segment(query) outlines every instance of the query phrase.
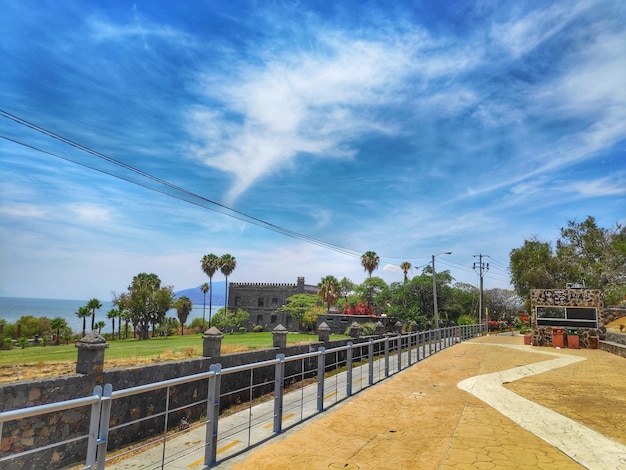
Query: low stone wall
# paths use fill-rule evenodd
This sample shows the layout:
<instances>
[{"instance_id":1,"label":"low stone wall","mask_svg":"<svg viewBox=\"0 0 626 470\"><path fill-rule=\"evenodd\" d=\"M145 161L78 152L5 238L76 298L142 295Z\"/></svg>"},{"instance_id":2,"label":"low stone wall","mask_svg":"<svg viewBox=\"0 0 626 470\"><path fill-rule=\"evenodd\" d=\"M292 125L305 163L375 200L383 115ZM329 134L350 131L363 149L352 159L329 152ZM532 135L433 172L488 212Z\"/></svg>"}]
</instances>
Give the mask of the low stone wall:
<instances>
[{"instance_id":1,"label":"low stone wall","mask_svg":"<svg viewBox=\"0 0 626 470\"><path fill-rule=\"evenodd\" d=\"M596 343L595 338L602 340L606 338L607 333L606 328L603 327L599 328L578 328L579 344L580 348L586 349L595 347ZM553 346L552 326L541 326L536 328L533 332L531 341L533 346Z\"/></svg>"},{"instance_id":2,"label":"low stone wall","mask_svg":"<svg viewBox=\"0 0 626 470\"><path fill-rule=\"evenodd\" d=\"M355 344L354 357L367 355L369 337L324 343L320 342L302 345L245 352L210 358L199 358L127 368L105 370L99 375L72 374L61 377L22 381L0 386L0 411L5 411L89 396L98 383L111 383L114 391L208 371L211 364L220 362L222 369L274 359L280 353L290 356L316 351L321 345L327 349L344 346L349 342ZM91 410L89 406L78 409L35 417L16 422L5 423L0 442L0 457L87 434ZM140 418L148 418L130 426L111 431L109 435L109 450L163 432L166 390L159 390L112 401L110 428ZM34 468L57 469L79 462L84 458L87 442L82 440L77 442L31 454L27 459L3 464L3 470L18 470ZM176 412L171 412L168 418L168 427L177 427L183 415L189 422L199 419L206 413L207 381L197 381L169 389L169 408L174 409L198 402L200 403ZM221 387L222 398L220 404L221 409L249 400L250 371L222 376ZM303 361L290 361L285 364L286 384L314 375L317 364L316 357ZM274 365L254 370L254 382L264 385L254 388L254 398L273 391ZM345 361L346 351L341 351L327 358L327 364Z\"/></svg>"},{"instance_id":3,"label":"low stone wall","mask_svg":"<svg viewBox=\"0 0 626 470\"><path fill-rule=\"evenodd\" d=\"M599 342L599 349L603 350L621 357L626 358L626 334L616 333L607 333L606 340Z\"/></svg>"},{"instance_id":4,"label":"low stone wall","mask_svg":"<svg viewBox=\"0 0 626 470\"><path fill-rule=\"evenodd\" d=\"M626 317L626 308L616 307L610 307L604 309L604 323L607 324L619 318Z\"/></svg>"}]
</instances>

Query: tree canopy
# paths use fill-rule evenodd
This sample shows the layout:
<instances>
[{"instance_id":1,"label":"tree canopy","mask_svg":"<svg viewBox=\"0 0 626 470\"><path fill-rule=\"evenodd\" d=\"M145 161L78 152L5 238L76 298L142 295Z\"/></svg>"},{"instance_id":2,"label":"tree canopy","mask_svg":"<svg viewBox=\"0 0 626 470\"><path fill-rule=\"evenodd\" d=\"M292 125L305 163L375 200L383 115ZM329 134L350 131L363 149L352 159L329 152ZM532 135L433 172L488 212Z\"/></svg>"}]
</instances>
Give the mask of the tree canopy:
<instances>
[{"instance_id":1,"label":"tree canopy","mask_svg":"<svg viewBox=\"0 0 626 470\"><path fill-rule=\"evenodd\" d=\"M582 222L568 221L567 226L560 229L560 236L553 249L551 243L539 240L535 237L525 241L523 246L512 250L510 254L510 266L512 282L518 295L527 299L532 288L565 288L567 283L583 282L585 287L603 290L606 303L610 305L618 302L626 292L626 228L618 224L609 229L598 227L594 217L589 216Z\"/></svg>"}]
</instances>

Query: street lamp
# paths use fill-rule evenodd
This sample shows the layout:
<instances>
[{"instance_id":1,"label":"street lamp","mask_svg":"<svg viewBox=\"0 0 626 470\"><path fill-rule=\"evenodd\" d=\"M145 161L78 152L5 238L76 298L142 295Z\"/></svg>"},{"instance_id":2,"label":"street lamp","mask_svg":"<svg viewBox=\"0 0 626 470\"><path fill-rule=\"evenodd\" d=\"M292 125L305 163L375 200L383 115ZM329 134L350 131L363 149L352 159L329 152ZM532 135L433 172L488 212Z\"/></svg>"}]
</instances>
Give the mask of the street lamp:
<instances>
[{"instance_id":1,"label":"street lamp","mask_svg":"<svg viewBox=\"0 0 626 470\"><path fill-rule=\"evenodd\" d=\"M432 255L432 274L433 284L434 306L434 314L435 328L438 329L439 327L439 319L437 302L436 281L435 261L435 257L444 254L452 254L451 250L446 252L442 252L434 255ZM438 334L437 337L438 339Z\"/></svg>"}]
</instances>

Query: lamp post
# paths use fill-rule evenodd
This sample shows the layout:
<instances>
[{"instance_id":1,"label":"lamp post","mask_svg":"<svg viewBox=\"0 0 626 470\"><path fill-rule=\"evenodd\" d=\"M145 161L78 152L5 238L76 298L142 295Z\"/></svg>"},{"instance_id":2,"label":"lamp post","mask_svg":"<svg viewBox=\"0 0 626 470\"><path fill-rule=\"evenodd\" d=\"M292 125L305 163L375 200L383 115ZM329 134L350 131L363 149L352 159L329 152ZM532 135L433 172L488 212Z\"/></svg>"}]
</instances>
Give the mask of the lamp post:
<instances>
[{"instance_id":1,"label":"lamp post","mask_svg":"<svg viewBox=\"0 0 626 470\"><path fill-rule=\"evenodd\" d=\"M433 285L434 315L435 327L437 331L436 337L439 341L439 320L437 300L436 281L435 261L435 257L444 254L452 254L451 250L446 252L442 252L434 255L432 255L432 273Z\"/></svg>"}]
</instances>

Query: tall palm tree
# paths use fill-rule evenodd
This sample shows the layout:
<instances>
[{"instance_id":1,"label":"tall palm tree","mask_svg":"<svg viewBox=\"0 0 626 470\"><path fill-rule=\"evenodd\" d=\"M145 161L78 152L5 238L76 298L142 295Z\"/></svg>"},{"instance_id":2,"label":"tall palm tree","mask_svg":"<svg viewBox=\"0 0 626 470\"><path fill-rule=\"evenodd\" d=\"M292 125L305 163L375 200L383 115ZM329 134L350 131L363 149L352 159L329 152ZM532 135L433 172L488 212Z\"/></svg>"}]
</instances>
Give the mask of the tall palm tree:
<instances>
[{"instance_id":1,"label":"tall palm tree","mask_svg":"<svg viewBox=\"0 0 626 470\"><path fill-rule=\"evenodd\" d=\"M203 308L202 327L204 331L205 325L205 318L206 298L206 294L209 290L210 288L208 284L204 283L200 288L203 294Z\"/></svg>"},{"instance_id":2,"label":"tall palm tree","mask_svg":"<svg viewBox=\"0 0 626 470\"><path fill-rule=\"evenodd\" d=\"M120 313L121 312L117 309L113 308L108 311L107 316L108 319L111 319L112 323L112 335L111 339L114 340L115 338L115 319L119 317ZM118 339L120 339L119 335L118 334Z\"/></svg>"},{"instance_id":3,"label":"tall palm tree","mask_svg":"<svg viewBox=\"0 0 626 470\"><path fill-rule=\"evenodd\" d=\"M377 269L379 265L380 258L375 252L371 251L366 251L361 257L361 263L365 271L369 272L369 277L371 277L373 271Z\"/></svg>"},{"instance_id":4,"label":"tall palm tree","mask_svg":"<svg viewBox=\"0 0 626 470\"><path fill-rule=\"evenodd\" d=\"M95 314L96 310L102 307L102 303L96 298L91 298L87 304L87 307L92 311L91 328L92 330L95 329Z\"/></svg>"},{"instance_id":5,"label":"tall palm tree","mask_svg":"<svg viewBox=\"0 0 626 470\"><path fill-rule=\"evenodd\" d=\"M177 317L181 324L181 335L184 335L184 325L192 309L192 301L186 296L182 296L173 304L177 311Z\"/></svg>"},{"instance_id":6,"label":"tall palm tree","mask_svg":"<svg viewBox=\"0 0 626 470\"><path fill-rule=\"evenodd\" d=\"M60 335L60 330L63 329L67 329L68 327L67 321L64 318L60 317L56 317L50 321L50 325L52 328L56 330L55 343L57 345L59 345Z\"/></svg>"},{"instance_id":7,"label":"tall palm tree","mask_svg":"<svg viewBox=\"0 0 626 470\"><path fill-rule=\"evenodd\" d=\"M75 312L78 317L78 318L82 318L83 322L82 331L82 336L83 338L86 334L86 318L92 314L91 309L87 306L83 306L79 308L77 312Z\"/></svg>"},{"instance_id":8,"label":"tall palm tree","mask_svg":"<svg viewBox=\"0 0 626 470\"><path fill-rule=\"evenodd\" d=\"M412 267L411 263L407 261L400 263L400 268L401 268L404 274L404 282L407 282L408 280L408 272Z\"/></svg>"},{"instance_id":9,"label":"tall palm tree","mask_svg":"<svg viewBox=\"0 0 626 470\"><path fill-rule=\"evenodd\" d=\"M231 255L227 253L223 255L220 259L221 263L220 269L222 273L225 277L226 282L225 285L225 307L228 311L228 276L233 272L236 267L236 259Z\"/></svg>"},{"instance_id":10,"label":"tall palm tree","mask_svg":"<svg viewBox=\"0 0 626 470\"><path fill-rule=\"evenodd\" d=\"M320 283L318 285L318 295L326 302L327 306L327 313L331 312L330 311L330 306L334 304L340 296L340 287L339 282L333 275L328 275L321 279Z\"/></svg>"},{"instance_id":11,"label":"tall palm tree","mask_svg":"<svg viewBox=\"0 0 626 470\"><path fill-rule=\"evenodd\" d=\"M221 261L219 257L212 253L210 254L204 255L201 261L201 266L203 271L209 278L209 295L210 299L209 318L209 329L211 326L212 304L212 278L216 271L220 269L221 265Z\"/></svg>"}]
</instances>

